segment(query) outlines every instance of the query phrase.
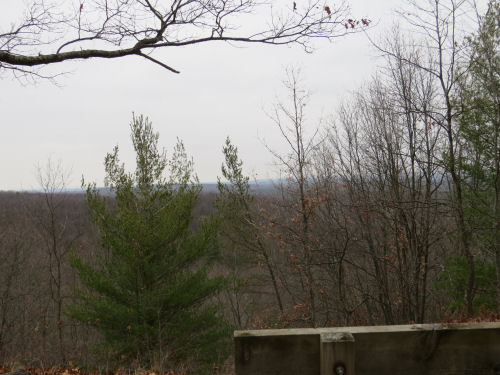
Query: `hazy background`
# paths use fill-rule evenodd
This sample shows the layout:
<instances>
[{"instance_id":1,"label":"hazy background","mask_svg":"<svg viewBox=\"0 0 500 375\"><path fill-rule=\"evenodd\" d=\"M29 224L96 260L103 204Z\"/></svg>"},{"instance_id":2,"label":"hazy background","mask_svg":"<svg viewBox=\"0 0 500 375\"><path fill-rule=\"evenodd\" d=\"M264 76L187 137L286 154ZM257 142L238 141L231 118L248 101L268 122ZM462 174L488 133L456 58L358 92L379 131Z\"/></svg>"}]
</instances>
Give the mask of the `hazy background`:
<instances>
[{"instance_id":1,"label":"hazy background","mask_svg":"<svg viewBox=\"0 0 500 375\"><path fill-rule=\"evenodd\" d=\"M333 44L317 40L315 53L307 54L298 47L232 45L216 43L163 50L157 57L182 72L177 75L136 56L113 60L87 60L54 65L52 69L69 72L57 80L58 86L42 80L35 85L25 85L5 73L0 79L0 190L28 190L37 188L36 165L44 165L49 157L54 161L61 160L65 168L72 171L67 187L79 187L81 176L102 186L104 174L103 161L105 155L118 143L122 159L132 170L134 157L129 136L129 124L133 113L147 115L160 135L160 143L170 152L178 137L184 141L187 151L193 157L200 182L214 182L220 173L222 145L228 135L238 147L245 166L245 172L258 179L271 178L277 176L272 157L265 147L264 142L275 150L287 150L278 131L263 111L285 95L281 84L287 66L301 67L305 87L311 92L311 101L308 107L308 125L311 129L333 112L340 100L374 73L381 62L364 33L338 38ZM389 29L394 21L393 10L405 4L397 0L350 0L352 12L357 19L364 17L371 19L375 25L369 34L375 38ZM0 9L12 6L12 0L0 0ZM9 12L2 12L0 23L8 22Z\"/></svg>"}]
</instances>

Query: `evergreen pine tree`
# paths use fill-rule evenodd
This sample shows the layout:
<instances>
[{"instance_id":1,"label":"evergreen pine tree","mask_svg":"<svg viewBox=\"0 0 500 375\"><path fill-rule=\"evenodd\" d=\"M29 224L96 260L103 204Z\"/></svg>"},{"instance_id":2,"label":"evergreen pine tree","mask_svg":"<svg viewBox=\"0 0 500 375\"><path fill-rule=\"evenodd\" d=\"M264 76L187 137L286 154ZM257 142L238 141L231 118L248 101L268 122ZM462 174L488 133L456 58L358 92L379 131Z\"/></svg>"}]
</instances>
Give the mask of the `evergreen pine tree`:
<instances>
[{"instance_id":1,"label":"evergreen pine tree","mask_svg":"<svg viewBox=\"0 0 500 375\"><path fill-rule=\"evenodd\" d=\"M134 116L131 125L131 136L136 154L136 171L128 174L118 157L118 147L105 157L106 185L112 196L100 193L95 184L87 185L87 202L91 219L98 229L102 240L103 253L93 264L75 255L72 259L72 265L78 273L84 287L78 294L79 302L69 307L68 314L75 320L93 325L102 333L103 341L100 347L115 358L144 367L168 370L181 363L199 374L227 357L231 337L228 325L217 313L216 308L210 304L211 298L219 292L224 283L223 277L209 277L211 263L217 251L216 226L214 220L205 219L193 224L192 211L198 200L201 188L192 170L192 162L187 157L182 143L178 141L171 159L167 160L165 152L157 147L159 134L154 132L150 122L142 116ZM169 170L169 177L164 177Z\"/></svg>"},{"instance_id":2,"label":"evergreen pine tree","mask_svg":"<svg viewBox=\"0 0 500 375\"><path fill-rule=\"evenodd\" d=\"M261 264L266 268L275 296L279 313L283 314L284 310L278 278L272 252L264 238L262 228L267 218L263 218L256 214L256 207L253 195L250 188L249 178L243 174L242 167L243 163L239 157L237 147L233 145L228 137L223 148L223 152L225 159L221 169L223 177L228 182L224 183L219 179L217 184L219 193L216 202L217 212L221 221L220 230L221 247L226 250L221 258L228 271L228 287L226 295L233 317L233 324L241 329L246 328L255 315L255 301L263 287L258 281L258 277L253 273L256 265Z\"/></svg>"},{"instance_id":3,"label":"evergreen pine tree","mask_svg":"<svg viewBox=\"0 0 500 375\"><path fill-rule=\"evenodd\" d=\"M459 89L455 99L460 110L459 117L459 140L462 157L459 164L464 183L464 198L466 219L471 230L473 245L482 251L481 257L486 260L486 265L493 260L496 270L496 290L477 288L476 294L479 301L487 293L489 299L496 299L496 309L500 312L500 1L490 0L487 12L481 19L478 31L467 39L470 58L462 70Z\"/></svg>"}]
</instances>

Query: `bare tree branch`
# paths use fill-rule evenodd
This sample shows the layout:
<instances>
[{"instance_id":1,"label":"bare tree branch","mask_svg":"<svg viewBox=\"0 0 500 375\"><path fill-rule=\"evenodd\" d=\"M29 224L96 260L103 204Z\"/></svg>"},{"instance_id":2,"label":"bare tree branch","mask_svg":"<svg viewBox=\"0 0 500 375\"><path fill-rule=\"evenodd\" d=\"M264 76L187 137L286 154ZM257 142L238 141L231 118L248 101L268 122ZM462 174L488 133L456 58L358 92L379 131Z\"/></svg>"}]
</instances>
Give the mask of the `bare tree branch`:
<instances>
[{"instance_id":1,"label":"bare tree branch","mask_svg":"<svg viewBox=\"0 0 500 375\"><path fill-rule=\"evenodd\" d=\"M172 72L179 72L150 54L156 49L191 45L215 41L280 45L296 43L309 52L313 49L312 41L318 38L330 40L369 26L369 20L356 21L348 18L349 10L347 3L329 4L321 0L310 0L300 5L287 4L284 0L270 3L257 0L121 0L117 1L101 0L65 0L57 6L46 0L32 0L24 15L24 19L5 28L0 25L0 72L10 70L33 75L33 67L59 63L64 61L94 58L110 59L133 55L142 57ZM265 12L269 15L267 22L263 22Z\"/></svg>"}]
</instances>

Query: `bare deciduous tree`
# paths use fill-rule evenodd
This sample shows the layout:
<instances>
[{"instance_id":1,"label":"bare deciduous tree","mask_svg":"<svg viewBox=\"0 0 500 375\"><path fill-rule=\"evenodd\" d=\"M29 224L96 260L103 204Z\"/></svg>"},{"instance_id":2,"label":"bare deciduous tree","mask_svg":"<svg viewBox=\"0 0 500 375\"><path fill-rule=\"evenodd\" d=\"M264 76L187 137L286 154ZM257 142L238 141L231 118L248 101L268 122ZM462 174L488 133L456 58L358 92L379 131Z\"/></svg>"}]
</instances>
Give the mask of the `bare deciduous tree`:
<instances>
[{"instance_id":1,"label":"bare deciduous tree","mask_svg":"<svg viewBox=\"0 0 500 375\"><path fill-rule=\"evenodd\" d=\"M459 109L453 101L453 95L457 88L461 72L458 70L463 48L462 41L467 33L467 24L474 20L471 15L477 14L471 6L471 2L464 0L428 0L424 1L412 0L407 0L408 7L400 12L403 22L409 26L409 32L419 37L418 41L423 58L416 61L404 56L403 61L429 74L433 80L432 85L435 91L433 108L427 108L425 115L432 123L440 127L443 133L444 157L442 163L447 173L451 190L450 201L453 207L457 231L457 244L468 263L468 278L465 290L466 309L469 316L473 316L473 306L475 283L475 277L474 254L471 243L471 232L466 222L464 207L464 183L459 164L461 153L457 135L458 129L457 115ZM397 54L392 50L378 46L381 51L388 56L398 58Z\"/></svg>"},{"instance_id":2,"label":"bare deciduous tree","mask_svg":"<svg viewBox=\"0 0 500 375\"><path fill-rule=\"evenodd\" d=\"M75 242L82 234L76 223L70 221L66 207L70 196L66 190L69 172L64 169L60 161L55 163L49 158L45 166L37 166L37 178L42 192L36 202L32 212L41 242L41 247L47 256L48 274L49 280L48 284L53 316L53 321L47 323L57 327L58 344L58 352L61 362L65 363L67 359L67 350L64 340L66 327L64 323L63 310L66 301L69 297L68 283L69 276L74 273L68 266L68 256L70 251L75 248Z\"/></svg>"},{"instance_id":3,"label":"bare deciduous tree","mask_svg":"<svg viewBox=\"0 0 500 375\"><path fill-rule=\"evenodd\" d=\"M296 309L303 311L304 322L314 327L320 325L318 293L320 289L314 270L319 250L317 238L311 234L313 215L318 205L311 183L311 167L313 154L319 142L317 138L318 128L308 135L306 109L309 97L308 91L302 89L300 71L296 69L288 69L284 85L287 92L287 102L278 101L269 116L280 132L288 147L288 152L283 155L267 147L276 159L282 171L284 178L278 186L281 198L277 204L283 216L278 222L278 228L283 233L283 238L290 262L290 270L297 275L297 286L293 288Z\"/></svg>"}]
</instances>

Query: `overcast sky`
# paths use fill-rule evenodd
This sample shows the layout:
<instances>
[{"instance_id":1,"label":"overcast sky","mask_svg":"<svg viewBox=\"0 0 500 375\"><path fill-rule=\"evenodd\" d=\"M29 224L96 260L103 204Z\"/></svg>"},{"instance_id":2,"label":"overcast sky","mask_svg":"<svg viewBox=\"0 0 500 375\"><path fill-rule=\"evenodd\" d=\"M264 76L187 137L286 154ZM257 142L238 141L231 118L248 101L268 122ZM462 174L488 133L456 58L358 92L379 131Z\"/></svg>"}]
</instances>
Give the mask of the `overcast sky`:
<instances>
[{"instance_id":1,"label":"overcast sky","mask_svg":"<svg viewBox=\"0 0 500 375\"><path fill-rule=\"evenodd\" d=\"M68 187L79 187L81 176L102 186L104 174L103 159L118 143L122 158L131 171L135 164L130 139L129 126L133 113L147 115L160 135L160 143L170 152L178 136L184 142L188 153L193 157L197 174L202 182L216 181L223 158L221 150L227 135L238 146L246 173L259 179L276 177L273 159L262 142L281 152L286 152L286 147L277 130L264 113L282 93L282 83L287 65L301 68L305 86L312 94L308 112L309 127L314 128L321 117L325 118L334 111L340 100L369 78L380 63L364 34L358 34L342 38L333 43L318 42L314 54L306 54L298 47L256 46L234 46L214 43L162 52L162 60L182 72L177 75L137 57L103 61L95 59L58 65L56 69L71 72L58 79L59 87L45 81L26 86L6 75L0 79L0 190L29 190L38 188L35 169L51 158L54 162L60 160L65 168L71 171ZM393 10L402 3L397 0L350 0L352 11L357 18L368 17L378 24L371 32L374 37L390 27L394 20ZM0 0L0 9L7 4L9 0Z\"/></svg>"}]
</instances>

